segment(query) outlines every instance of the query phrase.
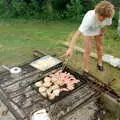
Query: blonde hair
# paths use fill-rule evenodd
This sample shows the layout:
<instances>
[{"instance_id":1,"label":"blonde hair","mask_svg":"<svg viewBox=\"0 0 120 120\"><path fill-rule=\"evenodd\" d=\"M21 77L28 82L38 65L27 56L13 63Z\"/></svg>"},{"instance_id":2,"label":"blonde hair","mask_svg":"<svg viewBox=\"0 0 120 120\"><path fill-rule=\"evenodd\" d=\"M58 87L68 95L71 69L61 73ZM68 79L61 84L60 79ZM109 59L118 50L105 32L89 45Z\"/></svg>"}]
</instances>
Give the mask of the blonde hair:
<instances>
[{"instance_id":1,"label":"blonde hair","mask_svg":"<svg viewBox=\"0 0 120 120\"><path fill-rule=\"evenodd\" d=\"M115 12L114 7L111 3L105 0L103 1L102 1L96 5L95 9L95 13L101 16L107 17L111 18L109 17L113 17Z\"/></svg>"}]
</instances>

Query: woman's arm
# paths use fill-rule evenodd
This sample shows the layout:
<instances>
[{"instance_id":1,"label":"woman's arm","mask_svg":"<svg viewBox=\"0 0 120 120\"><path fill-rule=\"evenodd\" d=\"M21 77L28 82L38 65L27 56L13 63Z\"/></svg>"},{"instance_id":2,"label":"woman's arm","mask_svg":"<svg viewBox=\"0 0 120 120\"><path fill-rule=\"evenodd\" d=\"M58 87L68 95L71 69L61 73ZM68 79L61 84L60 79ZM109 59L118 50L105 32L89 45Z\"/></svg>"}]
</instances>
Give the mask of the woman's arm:
<instances>
[{"instance_id":1,"label":"woman's arm","mask_svg":"<svg viewBox=\"0 0 120 120\"><path fill-rule=\"evenodd\" d=\"M70 56L71 55L76 44L76 42L78 38L81 34L81 33L78 29L73 36L69 46L68 50L67 50L65 55L68 56Z\"/></svg>"},{"instance_id":2,"label":"woman's arm","mask_svg":"<svg viewBox=\"0 0 120 120\"><path fill-rule=\"evenodd\" d=\"M69 48L73 49L75 47L76 43L76 42L78 38L81 34L81 33L78 29L73 36L69 46Z\"/></svg>"}]
</instances>

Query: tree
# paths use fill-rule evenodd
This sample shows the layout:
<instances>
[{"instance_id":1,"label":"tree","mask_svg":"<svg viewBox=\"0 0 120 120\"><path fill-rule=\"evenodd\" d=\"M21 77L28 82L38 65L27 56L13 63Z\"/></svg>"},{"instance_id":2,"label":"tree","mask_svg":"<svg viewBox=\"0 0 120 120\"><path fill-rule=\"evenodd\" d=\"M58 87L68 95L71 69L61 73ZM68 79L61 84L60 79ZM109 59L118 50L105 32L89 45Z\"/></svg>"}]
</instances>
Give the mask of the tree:
<instances>
[{"instance_id":1,"label":"tree","mask_svg":"<svg viewBox=\"0 0 120 120\"><path fill-rule=\"evenodd\" d=\"M9 9L11 8L11 4L12 0L5 0L4 3L6 8Z\"/></svg>"},{"instance_id":2,"label":"tree","mask_svg":"<svg viewBox=\"0 0 120 120\"><path fill-rule=\"evenodd\" d=\"M119 10L119 15L118 26L118 34L120 37L120 8Z\"/></svg>"},{"instance_id":3,"label":"tree","mask_svg":"<svg viewBox=\"0 0 120 120\"><path fill-rule=\"evenodd\" d=\"M118 24L117 30L119 37L120 35L120 1L116 0L107 0L109 1L113 4L114 4L115 7L119 9L119 13Z\"/></svg>"}]
</instances>

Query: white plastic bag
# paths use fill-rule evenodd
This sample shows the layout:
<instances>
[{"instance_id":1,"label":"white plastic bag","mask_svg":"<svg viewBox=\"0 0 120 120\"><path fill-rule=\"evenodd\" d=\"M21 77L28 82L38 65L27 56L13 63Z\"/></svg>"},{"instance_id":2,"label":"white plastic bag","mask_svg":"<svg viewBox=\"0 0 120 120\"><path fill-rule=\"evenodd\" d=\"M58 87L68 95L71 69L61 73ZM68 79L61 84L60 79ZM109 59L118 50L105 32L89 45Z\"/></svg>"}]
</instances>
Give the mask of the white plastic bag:
<instances>
[{"instance_id":1,"label":"white plastic bag","mask_svg":"<svg viewBox=\"0 0 120 120\"><path fill-rule=\"evenodd\" d=\"M111 60L110 64L114 66L114 67L118 67L120 64L120 59L119 58L115 58Z\"/></svg>"},{"instance_id":2,"label":"white plastic bag","mask_svg":"<svg viewBox=\"0 0 120 120\"><path fill-rule=\"evenodd\" d=\"M120 68L120 59L110 55L107 54L103 56L103 60L113 66L116 67Z\"/></svg>"},{"instance_id":3,"label":"white plastic bag","mask_svg":"<svg viewBox=\"0 0 120 120\"><path fill-rule=\"evenodd\" d=\"M112 56L108 54L107 54L103 56L103 60L106 62L110 63L113 59L113 56Z\"/></svg>"},{"instance_id":4,"label":"white plastic bag","mask_svg":"<svg viewBox=\"0 0 120 120\"><path fill-rule=\"evenodd\" d=\"M45 109L42 109L38 111L34 113L33 114L31 120L50 120L49 116Z\"/></svg>"}]
</instances>

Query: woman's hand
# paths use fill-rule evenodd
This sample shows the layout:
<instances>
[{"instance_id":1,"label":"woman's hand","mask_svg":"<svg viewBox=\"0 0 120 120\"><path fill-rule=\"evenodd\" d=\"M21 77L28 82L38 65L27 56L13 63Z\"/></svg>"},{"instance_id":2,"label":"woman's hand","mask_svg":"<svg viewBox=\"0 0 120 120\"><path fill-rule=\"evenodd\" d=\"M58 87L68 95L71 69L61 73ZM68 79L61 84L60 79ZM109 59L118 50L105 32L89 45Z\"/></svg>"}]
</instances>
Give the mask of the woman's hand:
<instances>
[{"instance_id":1,"label":"woman's hand","mask_svg":"<svg viewBox=\"0 0 120 120\"><path fill-rule=\"evenodd\" d=\"M73 49L72 48L68 48L65 54L65 56L71 56L73 53Z\"/></svg>"},{"instance_id":2,"label":"woman's hand","mask_svg":"<svg viewBox=\"0 0 120 120\"><path fill-rule=\"evenodd\" d=\"M106 31L105 27L104 29L103 27L100 32L100 36L104 36L104 34Z\"/></svg>"}]
</instances>

